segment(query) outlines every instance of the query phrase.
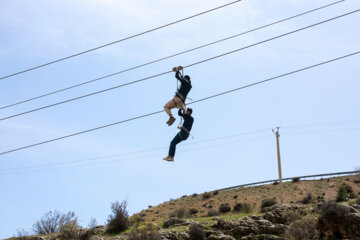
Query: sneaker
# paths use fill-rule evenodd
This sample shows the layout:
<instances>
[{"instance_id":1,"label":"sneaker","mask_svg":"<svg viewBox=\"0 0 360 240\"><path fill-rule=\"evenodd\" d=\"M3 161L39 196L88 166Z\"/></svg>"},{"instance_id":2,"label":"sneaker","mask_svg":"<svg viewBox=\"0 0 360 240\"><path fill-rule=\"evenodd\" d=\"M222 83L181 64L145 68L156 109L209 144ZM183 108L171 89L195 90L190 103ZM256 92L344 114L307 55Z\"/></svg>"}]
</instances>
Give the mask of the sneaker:
<instances>
[{"instance_id":1,"label":"sneaker","mask_svg":"<svg viewBox=\"0 0 360 240\"><path fill-rule=\"evenodd\" d=\"M174 157L168 156L162 159L166 161L173 162L174 161Z\"/></svg>"},{"instance_id":2,"label":"sneaker","mask_svg":"<svg viewBox=\"0 0 360 240\"><path fill-rule=\"evenodd\" d=\"M176 119L174 117L170 117L168 121L167 122L168 126L170 126L174 123Z\"/></svg>"}]
</instances>

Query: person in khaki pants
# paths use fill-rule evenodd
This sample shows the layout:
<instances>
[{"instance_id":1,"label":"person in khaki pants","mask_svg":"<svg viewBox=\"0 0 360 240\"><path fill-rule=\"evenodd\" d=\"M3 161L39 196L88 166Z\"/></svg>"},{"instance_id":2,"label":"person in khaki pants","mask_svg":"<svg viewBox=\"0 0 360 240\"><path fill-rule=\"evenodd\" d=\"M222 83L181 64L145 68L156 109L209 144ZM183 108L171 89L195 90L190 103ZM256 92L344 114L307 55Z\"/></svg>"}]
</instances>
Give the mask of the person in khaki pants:
<instances>
[{"instance_id":1,"label":"person in khaki pants","mask_svg":"<svg viewBox=\"0 0 360 240\"><path fill-rule=\"evenodd\" d=\"M164 108L165 112L169 115L169 119L166 123L170 126L174 123L176 119L173 116L171 110L172 109L174 108L183 109L184 103L185 105L186 98L192 87L190 79L191 78L187 75L183 77L182 77L179 70L183 69L182 68L182 67L172 69L176 72L175 77L181 82L181 86L180 87L175 94L174 98L167 103L165 104Z\"/></svg>"}]
</instances>

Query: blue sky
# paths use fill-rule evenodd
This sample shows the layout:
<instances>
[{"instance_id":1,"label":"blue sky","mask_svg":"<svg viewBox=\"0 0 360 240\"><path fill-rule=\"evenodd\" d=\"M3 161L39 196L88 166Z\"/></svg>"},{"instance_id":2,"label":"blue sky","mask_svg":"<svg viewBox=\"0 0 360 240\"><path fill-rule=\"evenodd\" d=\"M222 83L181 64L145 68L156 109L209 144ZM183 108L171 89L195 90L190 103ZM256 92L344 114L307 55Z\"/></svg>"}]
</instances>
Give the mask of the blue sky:
<instances>
[{"instance_id":1,"label":"blue sky","mask_svg":"<svg viewBox=\"0 0 360 240\"><path fill-rule=\"evenodd\" d=\"M180 145L174 163L167 163L161 160L167 153L168 144L177 132L176 126L169 127L165 124L167 117L164 113L40 146L0 156L0 238L11 237L20 227L30 231L33 223L49 210L75 211L84 227L93 216L102 225L109 214L111 201L128 199L130 214L177 197L255 181L277 178L276 143L270 128L281 126L281 148L284 177L351 170L360 165L358 144L360 135L359 91L360 55L346 59L250 88L193 105L195 122L192 133L195 137ZM146 0L128 1L103 0L49 1L14 1L0 1L0 76L6 75L128 36L217 6L228 2L217 0L182 1ZM0 81L0 101L2 106L115 72L232 35L333 2L302 0L280 1L245 0L230 7L124 42L50 66ZM356 14L184 70L192 77L193 88L189 96L194 100L354 52L359 51L360 34L359 30L360 14ZM0 152L160 110L173 95L176 85L173 73L154 79L70 103L0 122L1 137ZM332 7L206 48L91 84L0 111L0 118L166 71L177 65L186 65L360 8L360 1L348 0ZM11 171L6 169L80 160L70 164ZM245 135L240 134L259 130L263 131Z\"/></svg>"}]
</instances>

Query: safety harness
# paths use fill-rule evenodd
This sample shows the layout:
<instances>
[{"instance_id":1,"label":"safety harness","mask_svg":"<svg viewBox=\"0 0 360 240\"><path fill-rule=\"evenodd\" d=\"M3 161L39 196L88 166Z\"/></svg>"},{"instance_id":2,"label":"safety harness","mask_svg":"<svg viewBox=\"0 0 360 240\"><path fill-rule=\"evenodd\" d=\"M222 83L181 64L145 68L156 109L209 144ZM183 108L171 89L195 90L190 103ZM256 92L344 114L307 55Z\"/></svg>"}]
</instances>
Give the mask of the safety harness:
<instances>
[{"instance_id":1,"label":"safety harness","mask_svg":"<svg viewBox=\"0 0 360 240\"><path fill-rule=\"evenodd\" d=\"M181 99L183 103L182 108L182 109L186 109L186 102L185 104L186 99L183 95L179 93L179 82L177 79L176 91L175 96ZM190 134L190 131L184 127L182 126L183 120L183 116L181 116L180 122L177 128L184 131L185 132L194 139L194 136ZM174 67L173 70L175 72L179 71L180 76L183 77L184 75L183 67L181 66L177 67ZM194 101L191 98L187 97L189 99L192 101ZM176 106L176 104L175 100L173 100L175 104Z\"/></svg>"}]
</instances>

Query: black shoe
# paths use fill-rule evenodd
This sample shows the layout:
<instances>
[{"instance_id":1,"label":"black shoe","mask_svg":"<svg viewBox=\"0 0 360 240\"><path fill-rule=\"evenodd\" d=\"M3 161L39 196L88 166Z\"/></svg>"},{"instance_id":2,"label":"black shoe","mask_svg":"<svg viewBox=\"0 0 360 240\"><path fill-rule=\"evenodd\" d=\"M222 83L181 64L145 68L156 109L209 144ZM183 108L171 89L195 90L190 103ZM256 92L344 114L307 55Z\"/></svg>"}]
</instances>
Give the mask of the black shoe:
<instances>
[{"instance_id":1,"label":"black shoe","mask_svg":"<svg viewBox=\"0 0 360 240\"><path fill-rule=\"evenodd\" d=\"M176 119L174 117L170 117L168 121L167 122L168 126L170 126L174 123Z\"/></svg>"}]
</instances>

